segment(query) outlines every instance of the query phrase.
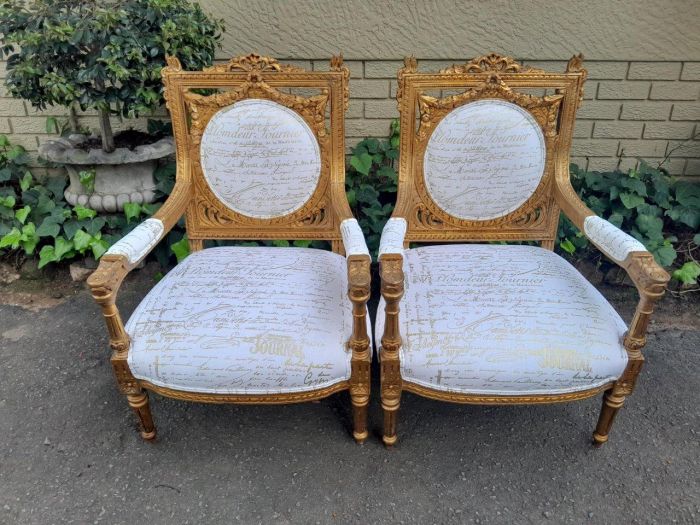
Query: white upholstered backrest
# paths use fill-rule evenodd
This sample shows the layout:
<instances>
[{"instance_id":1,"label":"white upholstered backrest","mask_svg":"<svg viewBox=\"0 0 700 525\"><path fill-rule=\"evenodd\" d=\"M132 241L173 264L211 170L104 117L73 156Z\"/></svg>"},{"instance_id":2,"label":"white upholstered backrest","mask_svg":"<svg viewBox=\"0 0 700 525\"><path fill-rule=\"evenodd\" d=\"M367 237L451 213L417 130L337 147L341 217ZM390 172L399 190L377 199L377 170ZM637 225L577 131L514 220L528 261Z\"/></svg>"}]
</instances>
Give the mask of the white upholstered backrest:
<instances>
[{"instance_id":1,"label":"white upholstered backrest","mask_svg":"<svg viewBox=\"0 0 700 525\"><path fill-rule=\"evenodd\" d=\"M321 174L321 159L319 145L313 132L301 116L294 111L273 101L261 99L245 99L218 111L207 124L202 137L200 155L203 174L212 191L222 203L235 212L258 219L268 219L287 215L301 208L313 195Z\"/></svg>"},{"instance_id":2,"label":"white upholstered backrest","mask_svg":"<svg viewBox=\"0 0 700 525\"><path fill-rule=\"evenodd\" d=\"M530 113L513 103L494 99L486 99L469 103L452 110L438 124L429 139L424 156L423 167L426 189L436 204L446 212L455 217L467 220L485 220L498 218L516 210L526 202L535 191L543 176L546 157L546 145L540 126Z\"/></svg>"}]
</instances>

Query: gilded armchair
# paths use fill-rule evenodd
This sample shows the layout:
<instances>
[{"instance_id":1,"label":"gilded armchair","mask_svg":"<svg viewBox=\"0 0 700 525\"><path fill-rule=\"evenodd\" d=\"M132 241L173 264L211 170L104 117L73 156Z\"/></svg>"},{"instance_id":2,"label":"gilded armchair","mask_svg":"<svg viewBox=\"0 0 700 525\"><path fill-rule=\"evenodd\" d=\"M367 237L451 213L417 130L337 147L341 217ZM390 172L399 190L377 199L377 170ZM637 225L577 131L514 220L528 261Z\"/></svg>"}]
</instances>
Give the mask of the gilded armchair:
<instances>
[{"instance_id":1,"label":"gilded armchair","mask_svg":"<svg viewBox=\"0 0 700 525\"><path fill-rule=\"evenodd\" d=\"M653 305L662 296L669 277L642 244L589 210L572 189L569 177L569 152L577 107L581 104L586 73L580 55L571 59L564 74L554 74L521 65L507 57L489 55L433 73L418 73L415 59L408 57L399 73L397 98L401 119L399 184L397 206L382 235L379 253L382 298L377 315L374 340L380 345L381 400L384 416L384 443L391 446L397 440L396 423L402 390L449 402L481 404L553 403L583 399L604 392L602 410L593 437L596 446L607 441L613 418L633 388L644 359L641 352ZM600 251L627 271L641 297L629 329L604 297L567 262L553 252L560 212L564 213ZM408 249L409 243L457 243ZM506 245L502 241L530 241L529 245Z\"/></svg>"},{"instance_id":2,"label":"gilded armchair","mask_svg":"<svg viewBox=\"0 0 700 525\"><path fill-rule=\"evenodd\" d=\"M138 416L144 440L156 437L147 391L178 399L214 403L291 403L318 399L348 389L353 409L354 437L359 443L367 439L366 415L370 386L370 344L366 308L370 290L370 257L357 221L353 218L344 192L344 113L347 108L349 72L340 57L333 58L328 72L312 72L251 54L201 71L183 71L178 59L170 57L162 75L176 142L177 174L173 192L158 212L109 249L88 282L106 320L112 352L111 361L119 388ZM155 285L124 325L116 305L117 293L124 278L168 232L184 213L191 254ZM203 249L206 239L298 239L331 241L332 252L317 249L233 246Z\"/></svg>"}]
</instances>

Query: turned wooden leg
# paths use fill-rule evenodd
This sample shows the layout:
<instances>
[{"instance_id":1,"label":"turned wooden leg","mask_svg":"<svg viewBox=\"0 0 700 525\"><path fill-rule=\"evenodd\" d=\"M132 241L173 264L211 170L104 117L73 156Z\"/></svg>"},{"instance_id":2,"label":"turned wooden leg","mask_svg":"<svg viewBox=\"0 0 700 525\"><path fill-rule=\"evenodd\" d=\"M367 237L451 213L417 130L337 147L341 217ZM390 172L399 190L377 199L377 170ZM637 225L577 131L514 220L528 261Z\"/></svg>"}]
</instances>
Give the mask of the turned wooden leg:
<instances>
[{"instance_id":1,"label":"turned wooden leg","mask_svg":"<svg viewBox=\"0 0 700 525\"><path fill-rule=\"evenodd\" d=\"M613 423L615 417L619 410L623 406L626 396L614 393L614 388L606 391L603 397L603 402L601 411L596 428L593 434L593 440L594 446L599 447L603 445L608 439L608 435Z\"/></svg>"},{"instance_id":2,"label":"turned wooden leg","mask_svg":"<svg viewBox=\"0 0 700 525\"><path fill-rule=\"evenodd\" d=\"M363 444L368 437L367 420L368 402L361 404L356 404L355 400L352 400L353 414L353 437L358 444Z\"/></svg>"},{"instance_id":3,"label":"turned wooden leg","mask_svg":"<svg viewBox=\"0 0 700 525\"><path fill-rule=\"evenodd\" d=\"M127 394L127 399L129 404L136 414L140 423L140 434L143 439L149 441L154 440L156 436L156 429L153 422L147 391L143 390L139 393L135 394Z\"/></svg>"},{"instance_id":4,"label":"turned wooden leg","mask_svg":"<svg viewBox=\"0 0 700 525\"><path fill-rule=\"evenodd\" d=\"M389 409L383 406L384 421L383 426L383 443L388 447L393 446L397 440L397 417L399 405L397 401L396 407Z\"/></svg>"}]
</instances>

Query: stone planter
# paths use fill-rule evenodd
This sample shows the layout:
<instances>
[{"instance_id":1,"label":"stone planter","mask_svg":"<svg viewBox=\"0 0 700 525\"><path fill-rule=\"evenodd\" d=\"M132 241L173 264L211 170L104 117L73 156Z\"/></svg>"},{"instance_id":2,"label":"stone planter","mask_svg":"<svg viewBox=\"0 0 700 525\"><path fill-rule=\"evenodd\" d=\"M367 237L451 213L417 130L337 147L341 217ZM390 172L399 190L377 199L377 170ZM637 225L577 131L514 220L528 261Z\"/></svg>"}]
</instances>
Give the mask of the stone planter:
<instances>
[{"instance_id":1,"label":"stone planter","mask_svg":"<svg viewBox=\"0 0 700 525\"><path fill-rule=\"evenodd\" d=\"M174 153L174 143L170 136L151 144L139 146L132 150L120 148L109 154L100 149L83 150L76 147L88 138L84 135L70 135L69 137L50 140L39 147L39 154L48 161L65 165L71 182L64 193L66 199L70 204L87 206L100 212L115 212L123 210L124 204L128 202L143 203L152 203L155 197L155 184L153 173L159 159ZM90 193L80 182L79 172L89 169L95 169L94 191Z\"/></svg>"}]
</instances>

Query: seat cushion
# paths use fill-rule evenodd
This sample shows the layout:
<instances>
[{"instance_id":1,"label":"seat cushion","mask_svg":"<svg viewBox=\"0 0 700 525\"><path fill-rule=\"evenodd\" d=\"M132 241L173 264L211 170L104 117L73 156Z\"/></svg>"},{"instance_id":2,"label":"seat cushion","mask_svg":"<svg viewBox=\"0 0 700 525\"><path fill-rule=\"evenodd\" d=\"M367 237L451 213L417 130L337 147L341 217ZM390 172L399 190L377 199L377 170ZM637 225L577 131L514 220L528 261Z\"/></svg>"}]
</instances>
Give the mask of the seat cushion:
<instances>
[{"instance_id":1,"label":"seat cushion","mask_svg":"<svg viewBox=\"0 0 700 525\"><path fill-rule=\"evenodd\" d=\"M147 295L134 312L125 327L131 339L128 362L134 376L160 386L186 391L223 394L261 394L308 391L326 387L349 379L351 352L346 348L352 329L351 304L347 296L347 265L345 257L327 251L301 248L247 247L218 247L193 253L166 275Z\"/></svg>"},{"instance_id":2,"label":"seat cushion","mask_svg":"<svg viewBox=\"0 0 700 525\"><path fill-rule=\"evenodd\" d=\"M627 363L627 354L621 343L627 326L600 293L565 260L552 252L538 247L515 245L443 245L423 247L404 251L405 293L400 305L400 327L403 343L400 353L401 372L404 380L438 390L464 393L494 395L521 395L567 393L599 387L620 377ZM375 340L380 342L385 322L383 300L378 307Z\"/></svg>"}]
</instances>

